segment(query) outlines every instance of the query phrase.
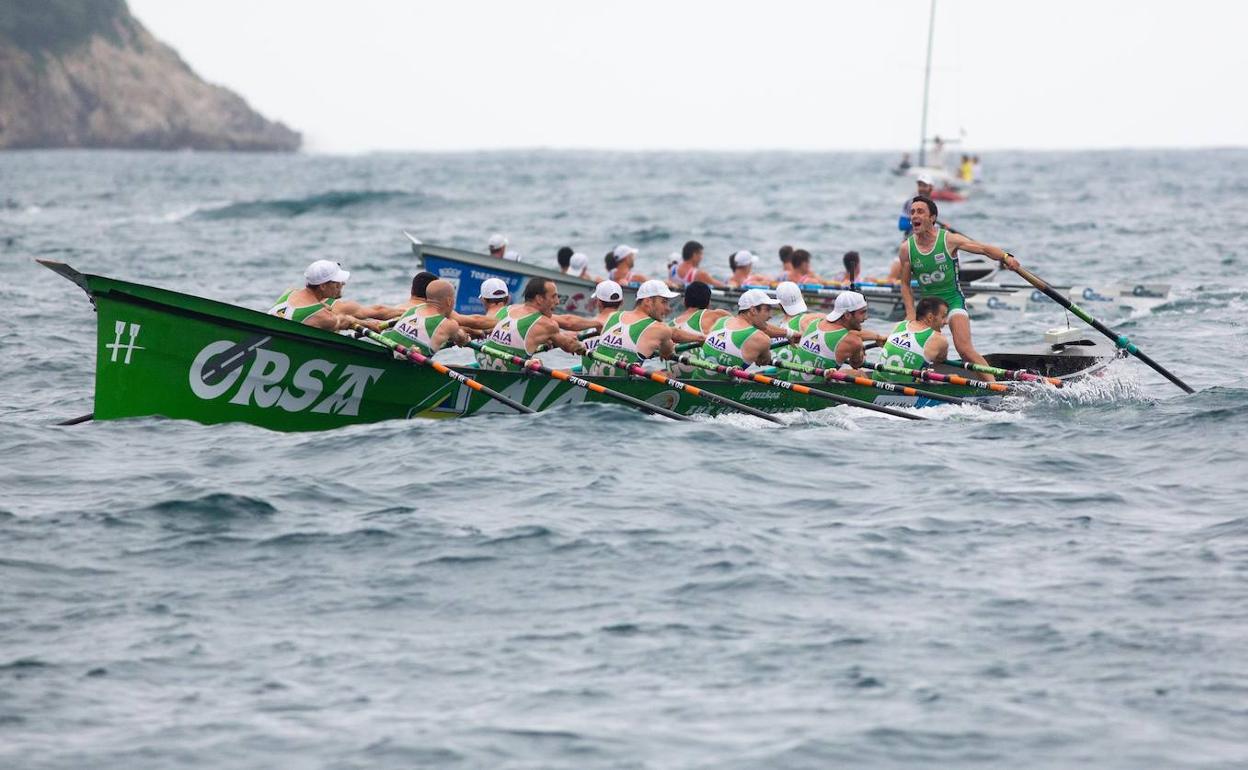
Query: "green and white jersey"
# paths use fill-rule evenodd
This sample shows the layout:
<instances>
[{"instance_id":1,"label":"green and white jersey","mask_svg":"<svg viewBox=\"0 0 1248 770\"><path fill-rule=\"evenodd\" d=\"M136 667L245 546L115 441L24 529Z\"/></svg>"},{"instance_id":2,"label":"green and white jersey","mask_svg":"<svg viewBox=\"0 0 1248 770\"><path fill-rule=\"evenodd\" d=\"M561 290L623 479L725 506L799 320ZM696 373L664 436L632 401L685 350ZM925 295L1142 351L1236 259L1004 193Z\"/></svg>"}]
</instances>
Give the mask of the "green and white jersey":
<instances>
[{"instance_id":1,"label":"green and white jersey","mask_svg":"<svg viewBox=\"0 0 1248 770\"><path fill-rule=\"evenodd\" d=\"M330 308L334 302L334 297L310 305L296 306L291 303L291 296L299 290L292 288L287 291L277 300L276 304L267 311L268 314L302 323L308 318L321 310Z\"/></svg>"},{"instance_id":2,"label":"green and white jersey","mask_svg":"<svg viewBox=\"0 0 1248 770\"><path fill-rule=\"evenodd\" d=\"M709 333L699 352L699 357L718 364L738 368L745 368L749 366L744 359L741 347L758 329L752 326L736 330L729 330L726 325L733 316L727 316L718 320ZM723 375L705 370L700 370L699 376L710 378L728 378L728 375Z\"/></svg>"},{"instance_id":3,"label":"green and white jersey","mask_svg":"<svg viewBox=\"0 0 1248 770\"><path fill-rule=\"evenodd\" d=\"M581 374L588 374L597 371L600 365L591 355L601 342L603 335L599 334L581 341L586 350L581 358ZM601 327L604 332L617 322L624 311L618 310L611 313ZM614 369L608 374L621 374L622 371Z\"/></svg>"},{"instance_id":4,"label":"green and white jersey","mask_svg":"<svg viewBox=\"0 0 1248 770\"><path fill-rule=\"evenodd\" d=\"M807 327L808 330L796 346L789 346L793 351L793 362L812 365L819 368L836 370L841 364L836 358L836 348L850 331L844 328L828 331L819 330L817 323ZM791 370L782 370L779 374L792 381L813 381L821 378Z\"/></svg>"},{"instance_id":5,"label":"green and white jersey","mask_svg":"<svg viewBox=\"0 0 1248 770\"><path fill-rule=\"evenodd\" d=\"M907 241L912 278L919 282L919 297L937 296L945 300L949 305L950 311L965 308L964 298L958 281L959 269L956 253L951 254L946 246L946 229L938 229L936 239L931 251L927 253L920 251L915 236L910 236Z\"/></svg>"},{"instance_id":6,"label":"green and white jersey","mask_svg":"<svg viewBox=\"0 0 1248 770\"><path fill-rule=\"evenodd\" d=\"M531 356L527 349L527 335L535 323L542 317L541 313L535 312L520 318L515 317L508 308L498 314L502 317L484 341L487 346L527 359ZM477 350L476 358L481 368L499 371L520 371L521 367Z\"/></svg>"},{"instance_id":7,"label":"green and white jersey","mask_svg":"<svg viewBox=\"0 0 1248 770\"><path fill-rule=\"evenodd\" d=\"M936 330L926 327L916 333L910 330L908 321L904 320L899 322L887 339L882 352L880 363L911 369L921 369L930 364L924 351L925 344ZM872 378L881 381L906 382L913 381L908 375L886 373L877 370L872 372Z\"/></svg>"},{"instance_id":8,"label":"green and white jersey","mask_svg":"<svg viewBox=\"0 0 1248 770\"><path fill-rule=\"evenodd\" d=\"M674 328L679 329L698 334L703 334L701 324L706 309L701 308L696 310L686 318L679 321L674 320L668 323Z\"/></svg>"},{"instance_id":9,"label":"green and white jersey","mask_svg":"<svg viewBox=\"0 0 1248 770\"><path fill-rule=\"evenodd\" d=\"M414 347L426 356L432 356L435 352L432 339L434 334L446 317L440 314L425 316L418 315L418 311L426 305L422 304L409 308L390 329L382 333L383 338L407 347Z\"/></svg>"},{"instance_id":10,"label":"green and white jersey","mask_svg":"<svg viewBox=\"0 0 1248 770\"><path fill-rule=\"evenodd\" d=\"M644 360L638 351L638 345L643 332L657 321L647 316L631 323L626 323L622 318L623 313L617 313L610 318L598 340L595 350L612 359L623 360L627 363L639 363ZM593 375L606 375L622 373L618 368L594 359L592 367L587 372Z\"/></svg>"},{"instance_id":11,"label":"green and white jersey","mask_svg":"<svg viewBox=\"0 0 1248 770\"><path fill-rule=\"evenodd\" d=\"M818 317L810 318L807 314L803 313L788 319L784 325L787 329L803 334L818 323L820 319ZM797 350L796 345L787 345L771 351L773 360L783 362L791 362L796 360Z\"/></svg>"}]
</instances>

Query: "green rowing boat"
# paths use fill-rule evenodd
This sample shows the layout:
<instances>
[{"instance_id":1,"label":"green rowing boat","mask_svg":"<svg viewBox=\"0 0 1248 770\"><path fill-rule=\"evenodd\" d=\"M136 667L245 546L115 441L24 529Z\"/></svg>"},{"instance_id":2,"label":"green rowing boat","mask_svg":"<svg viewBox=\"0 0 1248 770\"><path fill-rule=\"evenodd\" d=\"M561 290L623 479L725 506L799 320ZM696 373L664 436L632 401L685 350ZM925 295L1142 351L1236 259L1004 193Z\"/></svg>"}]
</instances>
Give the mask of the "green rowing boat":
<instances>
[{"instance_id":1,"label":"green rowing boat","mask_svg":"<svg viewBox=\"0 0 1248 770\"><path fill-rule=\"evenodd\" d=\"M80 272L63 263L40 260L45 266L81 287L90 296L98 315L94 418L100 420L157 416L207 423L242 422L280 431L321 430L391 419L456 417L492 412L516 413L490 397L425 367L395 358L389 350L373 344L229 304L149 286ZM536 411L574 403L619 403L604 395L532 373L490 371L468 367L454 369ZM832 402L752 382L696 379L696 386L768 412L823 409ZM681 414L718 414L729 410L716 404L635 376L585 378ZM820 382L817 388L882 405L909 407L936 405L936 401L850 384ZM1102 358L1089 352L1076 351L1066 356L1059 352L1043 362L1049 375L1074 376L1096 367ZM998 399L999 394L958 385L928 384L923 387L985 404Z\"/></svg>"}]
</instances>

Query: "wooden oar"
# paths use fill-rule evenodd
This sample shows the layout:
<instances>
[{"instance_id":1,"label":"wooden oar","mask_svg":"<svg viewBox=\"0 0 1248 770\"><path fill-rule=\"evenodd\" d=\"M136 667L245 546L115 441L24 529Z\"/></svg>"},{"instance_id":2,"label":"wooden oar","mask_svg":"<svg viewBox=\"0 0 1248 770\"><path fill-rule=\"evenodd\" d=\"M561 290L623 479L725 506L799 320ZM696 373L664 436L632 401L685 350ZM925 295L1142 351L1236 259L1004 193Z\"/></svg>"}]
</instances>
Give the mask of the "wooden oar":
<instances>
[{"instance_id":1,"label":"wooden oar","mask_svg":"<svg viewBox=\"0 0 1248 770\"><path fill-rule=\"evenodd\" d=\"M748 372L742 369L722 365L684 353L678 359L683 363L710 371L714 371L741 379L774 386L801 394L882 413L913 420L926 420L922 416L878 405L865 401L835 394L798 384L776 379L762 374Z\"/></svg>"},{"instance_id":2,"label":"wooden oar","mask_svg":"<svg viewBox=\"0 0 1248 770\"><path fill-rule=\"evenodd\" d=\"M642 378L648 379L674 389L712 402L731 409L755 416L774 423L783 425L784 421L774 415L725 397L672 378L663 372L645 370L640 364L632 364L614 359L594 349L590 355L596 360L615 367Z\"/></svg>"},{"instance_id":3,"label":"wooden oar","mask_svg":"<svg viewBox=\"0 0 1248 770\"><path fill-rule=\"evenodd\" d=\"M934 382L948 383L1003 393L1010 392L1010 388L1004 384L979 380L973 380L950 374L948 375L936 372L929 369L912 369L881 363L864 362L862 366L868 369L896 374L906 375L919 380Z\"/></svg>"},{"instance_id":4,"label":"wooden oar","mask_svg":"<svg viewBox=\"0 0 1248 770\"><path fill-rule=\"evenodd\" d=\"M1064 383L1058 378L1044 376L1025 370L1016 370L1006 369L959 360L946 360L943 364L964 369L989 374L1011 380L1042 382L1058 387L1063 387Z\"/></svg>"},{"instance_id":5,"label":"wooden oar","mask_svg":"<svg viewBox=\"0 0 1248 770\"><path fill-rule=\"evenodd\" d=\"M414 349L408 348L358 324L354 327L360 336L365 336L393 350L408 360L421 365L425 365L459 383L484 394L497 401L521 413L532 414L535 410L518 402L479 382L451 369Z\"/></svg>"},{"instance_id":6,"label":"wooden oar","mask_svg":"<svg viewBox=\"0 0 1248 770\"><path fill-rule=\"evenodd\" d=\"M954 404L967 404L966 399L958 397L915 388L897 383L878 381L863 377L851 375L837 370L817 367L811 364L783 361L772 361L773 365L782 368L801 372L828 379L910 396L927 398L932 400Z\"/></svg>"},{"instance_id":7,"label":"wooden oar","mask_svg":"<svg viewBox=\"0 0 1248 770\"><path fill-rule=\"evenodd\" d=\"M1015 271L1034 287L1113 341L1120 348L1135 356L1189 394L1194 393L1193 389L1184 382L1141 351L1124 335L1119 334L1076 305L1041 279L1020 266Z\"/></svg>"},{"instance_id":8,"label":"wooden oar","mask_svg":"<svg viewBox=\"0 0 1248 770\"><path fill-rule=\"evenodd\" d=\"M540 360L533 358L527 360L519 356L491 347L487 343L471 342L470 346L486 354L511 363L522 368L564 381L593 392L610 397L638 408L649 413L661 415L677 421L690 421L689 417L618 391L584 379L562 370L552 369L543 365Z\"/></svg>"}]
</instances>

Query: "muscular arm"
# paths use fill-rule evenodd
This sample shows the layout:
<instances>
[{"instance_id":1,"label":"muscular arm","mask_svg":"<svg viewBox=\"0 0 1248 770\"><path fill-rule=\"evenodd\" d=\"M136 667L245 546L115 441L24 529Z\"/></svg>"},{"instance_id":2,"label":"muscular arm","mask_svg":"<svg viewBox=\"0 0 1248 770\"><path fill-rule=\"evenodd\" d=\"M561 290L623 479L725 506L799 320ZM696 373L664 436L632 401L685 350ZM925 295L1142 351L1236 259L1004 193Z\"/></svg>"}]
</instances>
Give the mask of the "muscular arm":
<instances>
[{"instance_id":1,"label":"muscular arm","mask_svg":"<svg viewBox=\"0 0 1248 770\"><path fill-rule=\"evenodd\" d=\"M552 318L561 329L577 332L593 328L598 328L600 324L595 318L589 318L570 314L553 315Z\"/></svg>"},{"instance_id":2,"label":"muscular arm","mask_svg":"<svg viewBox=\"0 0 1248 770\"><path fill-rule=\"evenodd\" d=\"M454 345L462 345L466 344L468 336L453 319L449 319L442 322L437 329L431 339L434 350L441 350L449 342Z\"/></svg>"},{"instance_id":3,"label":"muscular arm","mask_svg":"<svg viewBox=\"0 0 1248 770\"><path fill-rule=\"evenodd\" d=\"M1000 248L989 244L980 243L958 234L951 234L946 236L946 246L951 251L964 251L984 255L999 262L1005 267L1012 270L1018 266L1017 260Z\"/></svg>"},{"instance_id":4,"label":"muscular arm","mask_svg":"<svg viewBox=\"0 0 1248 770\"><path fill-rule=\"evenodd\" d=\"M742 355L746 362L761 365L766 365L771 363L770 338L766 332L756 332L746 340L742 347Z\"/></svg>"},{"instance_id":5,"label":"muscular arm","mask_svg":"<svg viewBox=\"0 0 1248 770\"><path fill-rule=\"evenodd\" d=\"M903 242L899 248L898 256L899 262L898 278L906 319L911 321L915 320L914 299L911 284L911 265L909 259L907 243Z\"/></svg>"},{"instance_id":6,"label":"muscular arm","mask_svg":"<svg viewBox=\"0 0 1248 770\"><path fill-rule=\"evenodd\" d=\"M392 306L379 304L365 306L351 300L339 300L332 305L330 309L335 313L345 315L353 316L357 318L374 318L384 320L394 318L402 314L406 308L398 306Z\"/></svg>"},{"instance_id":7,"label":"muscular arm","mask_svg":"<svg viewBox=\"0 0 1248 770\"><path fill-rule=\"evenodd\" d=\"M718 288L726 288L728 285L712 277L706 270L698 269L695 274L695 280L701 281L708 284L713 287Z\"/></svg>"},{"instance_id":8,"label":"muscular arm","mask_svg":"<svg viewBox=\"0 0 1248 770\"><path fill-rule=\"evenodd\" d=\"M491 331L497 323L497 319L492 316L486 315L464 315L453 311L450 318L456 322L460 327L464 327L481 331Z\"/></svg>"},{"instance_id":9,"label":"muscular arm","mask_svg":"<svg viewBox=\"0 0 1248 770\"><path fill-rule=\"evenodd\" d=\"M861 367L865 357L864 347L861 339L855 333L849 333L844 336L838 344L835 353L835 357L838 364L848 363L854 369Z\"/></svg>"},{"instance_id":10,"label":"muscular arm","mask_svg":"<svg viewBox=\"0 0 1248 770\"><path fill-rule=\"evenodd\" d=\"M657 352L662 358L669 359L673 358L675 354L675 347L674 338L682 332L659 322L651 325L644 331L638 346L639 353L644 357L651 357ZM688 336L688 332L683 333Z\"/></svg>"},{"instance_id":11,"label":"muscular arm","mask_svg":"<svg viewBox=\"0 0 1248 770\"><path fill-rule=\"evenodd\" d=\"M934 333L925 345L925 355L931 362L933 366L942 363L947 360L948 346L948 342L944 335L940 333Z\"/></svg>"},{"instance_id":12,"label":"muscular arm","mask_svg":"<svg viewBox=\"0 0 1248 770\"><path fill-rule=\"evenodd\" d=\"M695 333L682 328L666 327L672 331L670 336L674 343L701 342L705 342L705 335L700 333ZM652 325L652 329L656 325Z\"/></svg>"},{"instance_id":13,"label":"muscular arm","mask_svg":"<svg viewBox=\"0 0 1248 770\"><path fill-rule=\"evenodd\" d=\"M306 318L303 323L310 326L330 331L336 331L353 328L355 324L360 324L375 332L382 332L382 326L380 322L375 320L358 318L352 315L322 310Z\"/></svg>"}]
</instances>

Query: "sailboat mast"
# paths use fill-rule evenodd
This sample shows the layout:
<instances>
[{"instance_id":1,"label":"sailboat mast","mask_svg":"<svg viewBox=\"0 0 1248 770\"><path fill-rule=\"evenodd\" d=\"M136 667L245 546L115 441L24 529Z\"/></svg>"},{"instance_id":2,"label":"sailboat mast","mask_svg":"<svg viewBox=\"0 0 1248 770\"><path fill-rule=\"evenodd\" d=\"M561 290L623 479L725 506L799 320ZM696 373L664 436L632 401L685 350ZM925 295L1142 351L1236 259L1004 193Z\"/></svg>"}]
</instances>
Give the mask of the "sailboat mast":
<instances>
[{"instance_id":1,"label":"sailboat mast","mask_svg":"<svg viewBox=\"0 0 1248 770\"><path fill-rule=\"evenodd\" d=\"M924 84L920 147L918 152L919 166L925 166L926 130L927 121L932 53L935 11L936 0L931 0L929 23L929 31L926 60Z\"/></svg>"}]
</instances>

